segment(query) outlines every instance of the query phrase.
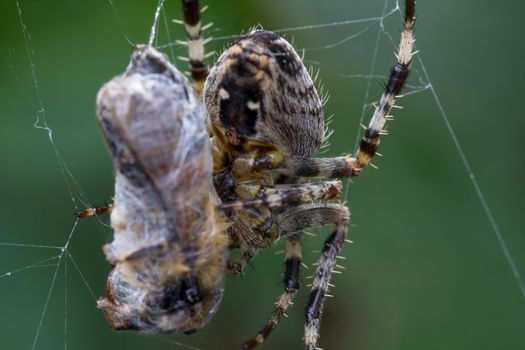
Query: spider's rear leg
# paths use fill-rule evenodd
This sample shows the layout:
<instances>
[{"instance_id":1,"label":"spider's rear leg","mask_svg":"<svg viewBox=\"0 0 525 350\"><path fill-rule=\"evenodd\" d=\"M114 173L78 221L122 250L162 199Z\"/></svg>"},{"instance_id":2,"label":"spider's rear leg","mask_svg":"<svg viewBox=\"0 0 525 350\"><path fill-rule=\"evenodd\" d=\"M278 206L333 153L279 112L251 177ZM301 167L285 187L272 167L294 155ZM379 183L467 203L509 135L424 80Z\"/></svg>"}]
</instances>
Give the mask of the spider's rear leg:
<instances>
[{"instance_id":1,"label":"spider's rear leg","mask_svg":"<svg viewBox=\"0 0 525 350\"><path fill-rule=\"evenodd\" d=\"M318 262L308 304L306 309L305 342L308 350L315 350L319 335L320 321L324 300L337 257L342 249L346 236L349 219L349 213L347 208L340 204L324 204L307 204L283 212L279 217L279 225L288 238L287 254L285 261L286 270L284 283L285 291L279 298L275 309L270 318L260 332L253 338L243 344L241 349L251 349L260 344L270 335L271 331L275 328L293 299L299 286L299 273L301 261L300 238L303 231L307 228L314 228L330 224L335 225L335 229L325 242L324 252Z\"/></svg>"},{"instance_id":2,"label":"spider's rear leg","mask_svg":"<svg viewBox=\"0 0 525 350\"><path fill-rule=\"evenodd\" d=\"M325 219L327 223L334 223L335 229L326 240L320 257L317 263L317 268L315 272L308 303L305 310L305 319L304 339L307 350L316 350L319 337L320 326L324 303L330 284L330 280L336 264L337 257L340 253L346 238L350 216L348 209L342 205L337 205L331 208L327 208L323 211L315 212L321 208L313 209L312 216L318 215L320 221Z\"/></svg>"},{"instance_id":3,"label":"spider's rear leg","mask_svg":"<svg viewBox=\"0 0 525 350\"><path fill-rule=\"evenodd\" d=\"M291 235L288 237L285 260L285 271L283 283L284 285L284 291L281 295L276 303L276 306L270 318L256 336L244 343L240 348L245 350L251 349L264 342L264 341L278 324L281 319L285 314L289 306L292 305L298 289L300 285L299 281L300 267L302 259L300 235Z\"/></svg>"}]
</instances>

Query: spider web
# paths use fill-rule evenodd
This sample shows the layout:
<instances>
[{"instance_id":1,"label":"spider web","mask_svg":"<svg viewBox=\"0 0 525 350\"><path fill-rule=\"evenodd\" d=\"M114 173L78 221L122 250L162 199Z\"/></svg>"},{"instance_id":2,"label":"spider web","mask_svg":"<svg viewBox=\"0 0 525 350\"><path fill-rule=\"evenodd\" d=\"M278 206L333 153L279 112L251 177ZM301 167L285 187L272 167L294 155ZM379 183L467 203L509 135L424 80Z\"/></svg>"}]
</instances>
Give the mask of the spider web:
<instances>
[{"instance_id":1,"label":"spider web","mask_svg":"<svg viewBox=\"0 0 525 350\"><path fill-rule=\"evenodd\" d=\"M66 134L55 135L56 126L63 120L53 118L54 112L47 109L48 100L57 98L49 93L52 87L41 85L40 79L48 67L38 65L39 54L45 51L38 39L34 11L34 2L14 0L8 19L17 21L19 36L18 50L0 47L3 71L9 74L10 87L26 98L25 112L13 112L13 116L27 119L27 110L35 116L33 126L40 134L32 134L28 147L34 153L30 159L42 157L41 166L56 162L58 174L36 174L37 184L31 187L43 193L28 196L27 202L38 201L27 210L22 204L7 211L10 215L16 211L26 212L24 216L15 215L14 226L5 225L0 236L0 277L3 313L1 326L5 335L5 343L17 348L46 349L65 348L91 348L97 344L103 348L128 344L130 348L211 348L205 338L221 339L221 331L216 322L211 324L212 331L204 330L194 338L150 336L132 333L118 334L110 332L102 314L95 309L94 302L103 292L103 282L108 269L99 247L112 238L107 221L98 218L89 222L75 220L69 214L97 204L105 198L91 198L96 184L89 185L89 165L69 167L74 157L84 157L67 150L75 140ZM392 51L397 47L401 15L399 1L386 0L375 10L377 15L318 22L301 19L297 26L272 28L289 39L295 39L295 47L305 55L305 63L321 71L321 76L332 96L327 105L327 114L333 113L334 146L325 152L332 155L355 149L361 136L359 126L366 123L381 92L380 83L386 81L388 70L393 61ZM454 175L470 185L461 195L474 197L471 211L479 210L475 229L493 233L494 262L502 257L512 275L499 278L505 289L517 291L525 301L525 285L518 266L520 260L514 257L497 222L453 125L454 115L449 115L427 70L423 52L415 57L410 80L401 100L402 105L416 105L419 98L434 109L424 119L441 118L444 124L441 140L463 168L454 166ZM387 169L366 177L346 186L345 198L354 214L369 211L375 204L364 191L376 193L382 189L376 183L394 168L403 155L394 151L403 149L387 137L384 148L390 155L379 161ZM153 20L148 31L149 42L170 55L173 60L185 51L173 39L182 37L181 31L176 32L169 20L177 11L178 2L158 0L156 7L150 4L148 14ZM132 20L127 17L122 3L109 0L102 15L110 16L122 41L130 44L140 42L136 37L145 38L145 28L134 33ZM355 99L357 109L350 111L355 117L344 126L352 125L347 134L340 119L349 117L348 104L342 109L332 105L332 101L342 98L346 85L361 85L360 96ZM212 45L218 51L238 36L227 29L220 27L211 31ZM251 310L257 319L256 328L261 323L279 289L273 288L264 299L269 302ZM375 229L373 223L356 219L357 223L352 229L352 235L366 241L361 232ZM51 233L38 228L38 220L50 215L56 218ZM63 188L47 188L45 180L53 176L60 177ZM396 127L393 134L408 137L402 130L408 122L419 123L419 128L425 128L424 123L411 119ZM240 337L234 337L234 345L258 329L252 327L239 330ZM348 256L359 255L358 248L352 247L346 251ZM123 71L126 62L122 61L120 66L113 69L113 75ZM105 196L111 195L111 181L107 181ZM84 315L98 324L79 322ZM89 339L94 334L101 338L102 344ZM475 239L490 240L490 236L478 234ZM52 210L55 205L59 208L70 207L67 212ZM82 121L66 122L72 129ZM254 278L247 276L244 286L254 282ZM83 67L64 64L72 71ZM351 55L347 61L355 61L354 65L340 63ZM225 322L229 319L220 313L216 317ZM30 132L25 129L18 132L23 137ZM213 18L214 5L206 16ZM100 136L89 141L100 144ZM403 119L404 111L396 113ZM106 178L112 179L109 169ZM332 88L334 80L339 88ZM24 234L37 231L38 235ZM9 146L20 145L14 141ZM469 249L477 249L474 243ZM107 159L107 168L112 167ZM260 273L256 278L263 279Z\"/></svg>"}]
</instances>

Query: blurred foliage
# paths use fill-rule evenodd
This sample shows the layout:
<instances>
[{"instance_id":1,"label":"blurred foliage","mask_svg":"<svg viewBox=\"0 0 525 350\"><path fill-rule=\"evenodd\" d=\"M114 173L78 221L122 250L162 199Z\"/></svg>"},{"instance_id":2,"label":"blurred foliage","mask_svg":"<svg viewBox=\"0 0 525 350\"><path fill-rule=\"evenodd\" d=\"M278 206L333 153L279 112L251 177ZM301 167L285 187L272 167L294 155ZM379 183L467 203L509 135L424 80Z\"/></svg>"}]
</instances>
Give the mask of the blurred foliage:
<instances>
[{"instance_id":1,"label":"blurred foliage","mask_svg":"<svg viewBox=\"0 0 525 350\"><path fill-rule=\"evenodd\" d=\"M368 170L352 184L346 200L353 214L350 236L357 244L345 246L347 272L335 277L334 298L327 301L320 346L326 349L523 349L524 340L525 303L451 139L432 93L427 89L400 100L405 109L395 111L398 118L388 126L391 134L381 143L384 157L375 161L381 171ZM57 151L67 168L59 163L46 131L33 127L40 106L14 0L0 2L0 161L0 242L62 246L72 231L74 207L89 204L80 197L80 187L91 204L102 204L112 198L112 165L99 134L93 106L98 87L125 69L133 44L147 41L157 1L114 1L19 0L23 18L30 36L29 51L35 66L38 90ZM523 133L525 123L519 103L523 92L525 51L521 43L523 2L448 1L418 1L417 45L425 67L520 270L525 273L523 201L524 193ZM273 254L282 247L275 247L259 255L245 277L228 279L222 308L207 327L190 336L140 336L134 333L115 333L110 330L94 299L102 295L109 268L100 247L111 239L111 229L95 220L80 221L68 246L74 260L63 259L55 279L53 266L16 270L59 254L59 250L0 245L0 344L3 349L31 349L40 321L42 326L34 349L184 349L171 341L206 349L232 349L257 331L266 319L280 290L281 257ZM352 40L346 40L372 23L366 22L284 32L298 49L305 49L305 62L320 70L321 81L331 95L325 113L333 116L331 146L326 154L337 155L353 150L377 38L379 42L373 75L388 75L402 20L397 12L383 20L384 32L377 22ZM385 1L237 0L211 2L203 20L216 23L210 33L215 37L232 36L259 24L272 30L381 16ZM270 337L265 349L301 348L303 310L308 295L304 287L290 315ZM157 43L161 47L184 34L170 19L181 16L178 1L167 0ZM305 261L313 263L326 231L320 230L317 238L308 238L305 243ZM427 83L420 61L415 62L407 93ZM382 79L373 79L368 104L380 96ZM208 48L220 52L231 39L215 40ZM185 54L179 47L168 46L163 50L173 57ZM397 4L388 0L387 12Z\"/></svg>"}]
</instances>

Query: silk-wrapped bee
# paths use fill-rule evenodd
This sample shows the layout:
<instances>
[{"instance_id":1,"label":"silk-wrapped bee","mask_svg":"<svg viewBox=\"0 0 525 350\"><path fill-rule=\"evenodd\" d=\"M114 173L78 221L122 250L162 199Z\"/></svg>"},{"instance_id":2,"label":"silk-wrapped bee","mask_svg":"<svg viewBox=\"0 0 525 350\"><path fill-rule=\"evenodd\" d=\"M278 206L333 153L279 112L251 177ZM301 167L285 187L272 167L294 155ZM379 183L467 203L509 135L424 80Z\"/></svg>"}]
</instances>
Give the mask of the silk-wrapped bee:
<instances>
[{"instance_id":1,"label":"silk-wrapped bee","mask_svg":"<svg viewBox=\"0 0 525 350\"><path fill-rule=\"evenodd\" d=\"M138 46L132 56L131 62L125 73L109 82L100 90L97 100L98 122L113 157L116 173L114 203L111 213L111 224L114 230L114 241L104 247L106 257L115 266L107 281L106 297L97 304L105 311L112 327L116 329L134 329L150 332L189 332L203 325L216 310L223 293L224 266L226 261L228 240L224 232L226 225L222 216L215 208L220 203L212 183L212 159L205 124L204 109L184 76L170 64L166 57L151 47Z\"/></svg>"},{"instance_id":2,"label":"silk-wrapped bee","mask_svg":"<svg viewBox=\"0 0 525 350\"><path fill-rule=\"evenodd\" d=\"M284 289L270 318L258 334L243 344L242 349L250 349L263 342L279 322L293 301L300 284L301 244L306 229L332 224L333 230L324 243L314 276L305 313L304 341L307 349L317 349L321 317L332 274L346 238L350 214L348 209L336 200L341 196L342 184L334 178L349 178L360 174L376 152L385 124L408 75L413 53L414 0L405 0L404 26L395 65L355 155L319 159L317 155L327 137L321 99L305 66L293 47L285 39L270 31L256 30L241 37L223 53L210 71L206 67L199 5L197 0L182 0L192 84L163 55L150 46L137 46L125 73L106 84L97 95L98 122L113 157L116 174L114 204L110 207L87 209L79 213L80 217L111 213L114 241L104 247L105 255L114 267L108 278L106 295L97 305L105 311L112 328L120 330L130 329L156 333L181 332L190 333L203 326L217 310L223 293L223 282L225 274L240 274L260 249L270 247L282 238L286 240ZM236 260L229 259L230 252L237 249L242 252ZM312 178L329 180L311 182Z\"/></svg>"}]
</instances>

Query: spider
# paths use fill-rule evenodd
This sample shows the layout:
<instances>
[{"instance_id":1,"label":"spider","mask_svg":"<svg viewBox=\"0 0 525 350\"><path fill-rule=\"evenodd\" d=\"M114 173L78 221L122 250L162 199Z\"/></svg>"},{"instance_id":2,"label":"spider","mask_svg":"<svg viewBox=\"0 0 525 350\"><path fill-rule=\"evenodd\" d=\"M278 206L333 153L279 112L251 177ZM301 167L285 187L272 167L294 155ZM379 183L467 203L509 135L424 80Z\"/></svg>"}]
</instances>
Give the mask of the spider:
<instances>
[{"instance_id":1,"label":"spider","mask_svg":"<svg viewBox=\"0 0 525 350\"><path fill-rule=\"evenodd\" d=\"M307 350L317 349L323 304L330 285L330 280L346 238L350 215L347 207L335 200L341 196L342 184L334 178L349 178L360 174L376 153L385 124L407 78L413 54L415 10L415 0L405 0L404 28L401 34L396 63L355 155L327 158L315 157L326 138L322 103L311 78L296 51L285 39L270 31L255 30L243 36L222 53L211 70L207 70L199 7L198 0L182 0L190 69L193 85L160 53L150 46L137 46L125 73L106 84L97 96L97 113L102 132L114 159L116 178L114 205L87 209L77 214L81 217L110 213L115 240L104 248L107 257L114 267L108 278L106 294L97 304L105 311L111 327L120 330L131 329L148 332L192 332L205 325L217 309L223 294L224 274L241 274L259 250L272 246L281 238L286 240L284 289L271 316L257 335L244 343L241 349L251 349L265 341L292 303L300 285L301 243L306 229L333 224L333 230L324 243L318 262L305 312L304 340ZM227 260L233 250L242 252L236 260ZM328 179L309 183L310 178Z\"/></svg>"}]
</instances>

